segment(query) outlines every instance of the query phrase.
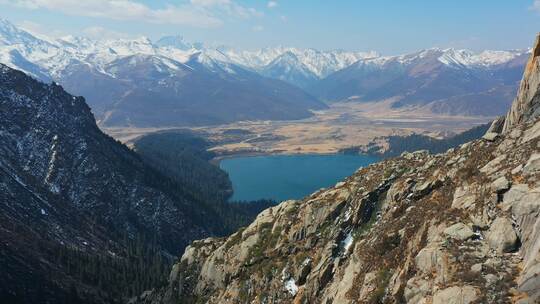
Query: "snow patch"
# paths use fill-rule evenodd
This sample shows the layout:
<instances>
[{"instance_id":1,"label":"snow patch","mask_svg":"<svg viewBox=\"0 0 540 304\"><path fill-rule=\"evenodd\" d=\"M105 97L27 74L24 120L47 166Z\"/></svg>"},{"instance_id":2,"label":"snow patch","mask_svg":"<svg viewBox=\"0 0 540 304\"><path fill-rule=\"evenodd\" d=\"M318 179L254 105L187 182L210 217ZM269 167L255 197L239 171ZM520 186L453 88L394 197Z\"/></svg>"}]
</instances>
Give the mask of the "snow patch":
<instances>
[{"instance_id":1,"label":"snow patch","mask_svg":"<svg viewBox=\"0 0 540 304\"><path fill-rule=\"evenodd\" d=\"M344 220L345 222L349 220L352 214L351 208L349 207L345 213L344 218Z\"/></svg>"},{"instance_id":2,"label":"snow patch","mask_svg":"<svg viewBox=\"0 0 540 304\"><path fill-rule=\"evenodd\" d=\"M352 232L351 230L347 235L345 239L342 242L342 247L344 251L344 252L348 252L349 249L353 243L353 239Z\"/></svg>"},{"instance_id":3,"label":"snow patch","mask_svg":"<svg viewBox=\"0 0 540 304\"><path fill-rule=\"evenodd\" d=\"M285 288L291 295L295 296L298 292L298 287L296 284L295 280L292 278L288 279L290 280L285 281Z\"/></svg>"}]
</instances>

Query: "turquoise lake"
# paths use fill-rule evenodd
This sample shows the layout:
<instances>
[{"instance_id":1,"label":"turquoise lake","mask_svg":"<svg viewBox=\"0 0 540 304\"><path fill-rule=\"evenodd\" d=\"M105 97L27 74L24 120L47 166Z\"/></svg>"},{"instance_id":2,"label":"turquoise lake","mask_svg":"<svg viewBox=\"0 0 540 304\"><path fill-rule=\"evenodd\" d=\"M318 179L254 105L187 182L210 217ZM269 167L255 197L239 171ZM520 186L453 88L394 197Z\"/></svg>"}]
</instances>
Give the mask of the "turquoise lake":
<instances>
[{"instance_id":1,"label":"turquoise lake","mask_svg":"<svg viewBox=\"0 0 540 304\"><path fill-rule=\"evenodd\" d=\"M220 162L220 167L228 173L233 185L234 194L231 200L235 201L244 200L273 199L279 202L288 199L300 199L321 188L332 186L341 180L355 172L358 168L366 166L379 160L377 157L362 155L348 155L337 154L333 155L282 155L243 157L225 159Z\"/></svg>"}]
</instances>

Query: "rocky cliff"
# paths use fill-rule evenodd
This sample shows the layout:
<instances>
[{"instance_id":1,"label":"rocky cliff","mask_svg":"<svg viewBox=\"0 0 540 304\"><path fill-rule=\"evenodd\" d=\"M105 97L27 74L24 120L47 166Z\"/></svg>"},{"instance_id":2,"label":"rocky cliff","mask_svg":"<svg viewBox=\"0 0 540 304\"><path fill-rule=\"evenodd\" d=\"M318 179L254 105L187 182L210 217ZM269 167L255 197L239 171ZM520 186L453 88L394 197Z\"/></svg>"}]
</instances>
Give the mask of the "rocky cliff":
<instances>
[{"instance_id":1,"label":"rocky cliff","mask_svg":"<svg viewBox=\"0 0 540 304\"><path fill-rule=\"evenodd\" d=\"M539 59L540 53L540 34L536 37L536 41L529 59L526 66L523 78L520 85L517 96L513 103L509 112L508 112L504 126L504 131L510 131L514 125L536 119L540 114L540 63Z\"/></svg>"},{"instance_id":2,"label":"rocky cliff","mask_svg":"<svg viewBox=\"0 0 540 304\"><path fill-rule=\"evenodd\" d=\"M539 105L538 90L540 46L538 40L523 79L520 91L503 127L504 119L497 121L485 137L440 154L432 155L422 151L410 153L360 169L352 176L328 189L323 189L299 201L286 201L261 213L252 224L227 238L211 238L192 243L172 269L167 287L147 292L132 302L153 303L482 303L540 303L540 145L540 122L536 120Z\"/></svg>"}]
</instances>

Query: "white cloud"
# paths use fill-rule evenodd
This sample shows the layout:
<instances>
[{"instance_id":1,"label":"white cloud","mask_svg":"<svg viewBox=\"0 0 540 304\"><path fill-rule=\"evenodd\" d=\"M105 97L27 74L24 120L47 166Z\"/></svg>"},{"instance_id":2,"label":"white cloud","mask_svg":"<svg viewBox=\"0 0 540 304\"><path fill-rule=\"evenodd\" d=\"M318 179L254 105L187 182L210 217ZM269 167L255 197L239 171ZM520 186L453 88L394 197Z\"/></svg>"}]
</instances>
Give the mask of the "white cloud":
<instances>
[{"instance_id":1,"label":"white cloud","mask_svg":"<svg viewBox=\"0 0 540 304\"><path fill-rule=\"evenodd\" d=\"M269 8L273 8L278 6L278 5L277 1L270 1L267 3L267 7Z\"/></svg>"},{"instance_id":2,"label":"white cloud","mask_svg":"<svg viewBox=\"0 0 540 304\"><path fill-rule=\"evenodd\" d=\"M12 0L7 3L29 9L45 9L53 11L61 12L68 15L104 18L123 21L132 20L160 24L171 24L186 25L198 27L213 27L220 26L223 22L223 16L246 18L262 15L257 10L239 5L231 0L192 0L188 3L180 5L168 5L162 8L151 8L142 3L132 0Z\"/></svg>"},{"instance_id":3,"label":"white cloud","mask_svg":"<svg viewBox=\"0 0 540 304\"><path fill-rule=\"evenodd\" d=\"M260 32L264 30L264 27L260 25L257 25L255 26L251 29L255 32Z\"/></svg>"}]
</instances>

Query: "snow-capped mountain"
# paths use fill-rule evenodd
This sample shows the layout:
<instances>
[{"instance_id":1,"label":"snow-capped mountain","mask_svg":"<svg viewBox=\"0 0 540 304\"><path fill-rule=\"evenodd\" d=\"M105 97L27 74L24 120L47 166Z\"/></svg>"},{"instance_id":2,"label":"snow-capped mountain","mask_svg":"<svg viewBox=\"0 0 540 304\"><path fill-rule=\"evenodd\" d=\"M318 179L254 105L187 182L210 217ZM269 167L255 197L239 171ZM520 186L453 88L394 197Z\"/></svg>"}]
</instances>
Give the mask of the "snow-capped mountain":
<instances>
[{"instance_id":1,"label":"snow-capped mountain","mask_svg":"<svg viewBox=\"0 0 540 304\"><path fill-rule=\"evenodd\" d=\"M361 60L362 63L370 64L378 66L382 66L389 63L394 62L404 65L409 65L414 64L423 60L431 59L435 58L439 62L448 66L473 68L478 67L488 67L505 63L510 61L524 54L529 52L529 50L520 50L494 51L488 50L480 52L474 52L469 50L449 48L445 49L437 48L431 48L412 53L395 56L383 56Z\"/></svg>"},{"instance_id":2,"label":"snow-capped mountain","mask_svg":"<svg viewBox=\"0 0 540 304\"><path fill-rule=\"evenodd\" d=\"M229 60L225 55L217 56L219 52L214 49L204 49L198 44L189 44L179 37L167 38L154 43L149 38L105 40L94 40L71 36L58 39L42 39L3 20L0 31L0 62L47 82L53 80L63 85L68 91L85 97L102 126L135 126L154 127L225 123L242 120L269 120L298 119L312 116L311 110L324 109L325 105L295 86L259 75L252 69Z\"/></svg>"},{"instance_id":3,"label":"snow-capped mountain","mask_svg":"<svg viewBox=\"0 0 540 304\"><path fill-rule=\"evenodd\" d=\"M310 78L321 79L360 60L378 57L377 53L371 52L321 51L312 49L303 49L279 47L262 49L253 51L238 50L222 46L207 46L201 43L188 42L182 36L170 36L164 37L153 43L149 38L143 37L136 39L92 40L82 37L69 36L56 39L38 37L17 27L5 20L0 20L0 46L1 54L5 54L11 49L15 49L28 60L49 71L50 75L56 75L72 60L80 61L91 65L99 71L106 64L121 57L139 54L163 56L181 62L187 62L193 55L201 53L207 58L211 58L213 63L226 63L239 65L265 75L276 75L272 78L287 80L294 84L294 77L287 77L278 73L282 69L286 67L282 72L294 74L299 72L309 74ZM32 74L32 72L10 61L8 56L4 56L2 62L14 67L22 69Z\"/></svg>"},{"instance_id":4,"label":"snow-capped mountain","mask_svg":"<svg viewBox=\"0 0 540 304\"><path fill-rule=\"evenodd\" d=\"M434 48L404 55L373 58L359 61L317 82L307 89L314 95L325 101L338 101L342 100L363 101L396 100L394 107L419 106L431 111L448 114L473 115L500 115L507 109L512 100L521 78L521 72L528 56L529 50L492 51L475 52L464 50Z\"/></svg>"},{"instance_id":5,"label":"snow-capped mountain","mask_svg":"<svg viewBox=\"0 0 540 304\"><path fill-rule=\"evenodd\" d=\"M226 48L214 50L207 50L212 57L221 56L222 60L233 62L253 69L266 76L286 81L290 83L304 88L314 80L319 80L360 60L379 57L376 52L350 52L339 50L327 51L323 51L312 49L304 49L281 47L275 48L268 48L252 51L240 51Z\"/></svg>"},{"instance_id":6,"label":"snow-capped mountain","mask_svg":"<svg viewBox=\"0 0 540 304\"><path fill-rule=\"evenodd\" d=\"M146 90L154 93L165 85L177 88L165 98L169 104L182 99L179 94L192 101L210 100L209 85L229 87L232 95L221 96L227 100L246 99L241 109L236 109L238 115L216 118L216 113L207 113L201 109L197 110L201 115L190 113L179 114L179 120L184 122L183 114L188 115L189 120L199 117L202 121L219 123L245 119L287 119L307 117L310 109L316 109L323 106L295 88L276 82L270 82L269 78L283 81L303 89L322 100L333 101L348 99L375 100L393 98L401 100L396 105L420 104L429 105L431 109L452 114L481 114L490 115L505 110L520 78L520 69L525 62L527 50L493 51L474 52L465 50L435 48L397 56L381 56L374 52L325 51L284 47L266 48L251 51L189 42L180 36L165 37L155 42L145 37L133 39L97 40L71 36L55 39L33 35L2 19L0 23L0 62L21 70L44 81L56 81L64 85L71 92L85 96L101 123L108 121L120 105L127 105L124 97L132 95L135 84L139 90L141 85L134 81L135 76L119 76L115 71L120 63L128 65L143 60L145 68L140 71L129 70L135 75L142 73L154 84ZM480 105L493 98L493 92L497 92L499 106L492 107L487 112ZM198 86L177 87L169 79L174 77L177 84L196 78ZM265 103L261 113L254 116L252 109ZM121 120L126 124L135 124L129 115ZM274 93L270 88L278 84L284 88ZM303 99L295 104L289 104L293 97ZM458 107L447 106L449 102L463 105ZM248 84L262 87L252 91ZM210 78L220 79L219 83L208 80ZM144 94L139 98L156 98ZM273 107L271 102L277 102L281 106ZM275 113L267 112L263 109L274 109ZM289 116L282 113L298 113ZM177 124L168 119L167 123Z\"/></svg>"}]
</instances>

